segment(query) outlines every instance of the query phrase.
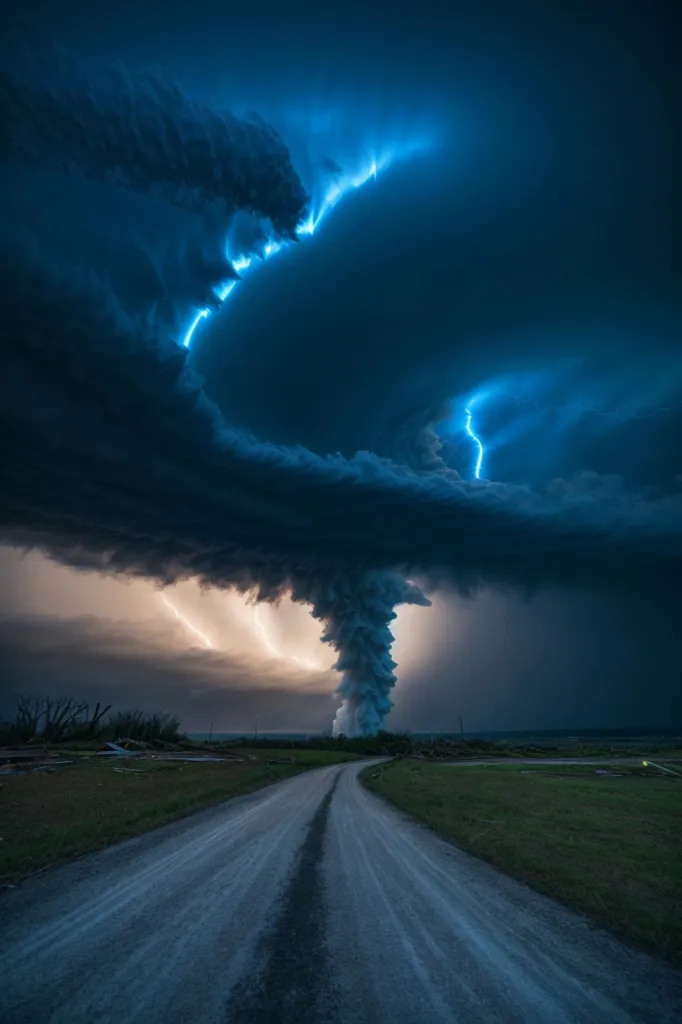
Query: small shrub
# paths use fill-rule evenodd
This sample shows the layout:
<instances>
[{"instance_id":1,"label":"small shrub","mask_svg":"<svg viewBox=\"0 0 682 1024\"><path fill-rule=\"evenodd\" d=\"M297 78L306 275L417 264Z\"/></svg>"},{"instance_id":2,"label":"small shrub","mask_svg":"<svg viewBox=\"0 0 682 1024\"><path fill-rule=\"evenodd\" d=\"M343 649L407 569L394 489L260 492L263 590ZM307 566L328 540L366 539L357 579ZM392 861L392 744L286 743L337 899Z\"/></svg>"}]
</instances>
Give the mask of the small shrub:
<instances>
[{"instance_id":1,"label":"small shrub","mask_svg":"<svg viewBox=\"0 0 682 1024\"><path fill-rule=\"evenodd\" d=\"M160 712L150 713L137 709L117 712L109 718L104 731L107 738L113 739L126 738L153 743L157 742L166 743L178 742L184 737L180 731L181 721L178 717L168 712Z\"/></svg>"}]
</instances>

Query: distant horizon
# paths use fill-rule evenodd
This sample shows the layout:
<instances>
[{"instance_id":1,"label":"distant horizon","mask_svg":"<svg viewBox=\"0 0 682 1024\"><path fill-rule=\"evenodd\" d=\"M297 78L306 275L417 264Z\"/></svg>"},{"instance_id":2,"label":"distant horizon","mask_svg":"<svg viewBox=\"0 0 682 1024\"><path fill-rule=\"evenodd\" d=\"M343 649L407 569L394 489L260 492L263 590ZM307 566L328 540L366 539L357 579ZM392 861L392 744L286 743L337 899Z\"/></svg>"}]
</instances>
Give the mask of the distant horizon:
<instances>
[{"instance_id":1,"label":"distant horizon","mask_svg":"<svg viewBox=\"0 0 682 1024\"><path fill-rule=\"evenodd\" d=\"M513 730L463 730L464 737L489 738L510 738L542 737L546 738L597 737L624 737L631 738L665 736L682 736L682 724L675 727L665 726L630 727L625 728L537 729ZM328 730L310 731L260 730L218 731L208 732L188 731L187 736L193 739L257 737L262 739L279 737L292 739L322 736ZM413 737L436 736L455 737L461 735L458 730L451 731L433 730L429 731L395 730L386 729L385 732L405 733Z\"/></svg>"}]
</instances>

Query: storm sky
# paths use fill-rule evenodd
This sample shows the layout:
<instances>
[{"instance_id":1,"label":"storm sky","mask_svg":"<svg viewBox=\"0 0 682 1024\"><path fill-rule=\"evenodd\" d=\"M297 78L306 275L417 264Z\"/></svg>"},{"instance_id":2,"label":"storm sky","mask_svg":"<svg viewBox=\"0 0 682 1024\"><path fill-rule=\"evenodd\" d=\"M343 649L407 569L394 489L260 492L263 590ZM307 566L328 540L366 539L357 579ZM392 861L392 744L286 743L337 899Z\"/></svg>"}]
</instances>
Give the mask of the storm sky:
<instances>
[{"instance_id":1,"label":"storm sky","mask_svg":"<svg viewBox=\"0 0 682 1024\"><path fill-rule=\"evenodd\" d=\"M0 258L2 397L0 520L2 710L15 692L52 692L175 711L191 729L315 730L330 727L340 694L352 705L374 672L376 715L393 700L388 727L428 730L498 729L644 726L682 721L679 578L682 565L682 388L678 43L669 4L503 3L313 6L129 3L41 5L28 0L21 45L5 55L0 100L2 247ZM390 692L389 625L398 682Z\"/></svg>"}]
</instances>

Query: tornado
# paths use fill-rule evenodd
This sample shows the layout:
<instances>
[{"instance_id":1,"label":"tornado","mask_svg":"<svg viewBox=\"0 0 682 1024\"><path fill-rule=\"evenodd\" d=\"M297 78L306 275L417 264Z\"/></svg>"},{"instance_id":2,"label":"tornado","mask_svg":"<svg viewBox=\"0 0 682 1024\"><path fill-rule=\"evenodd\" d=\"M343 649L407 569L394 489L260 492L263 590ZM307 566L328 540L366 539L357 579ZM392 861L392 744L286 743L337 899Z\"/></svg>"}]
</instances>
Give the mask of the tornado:
<instances>
[{"instance_id":1,"label":"tornado","mask_svg":"<svg viewBox=\"0 0 682 1024\"><path fill-rule=\"evenodd\" d=\"M334 667L342 676L336 693L342 700L333 723L333 735L351 736L376 735L393 706L390 695L396 681L391 651L394 638L389 625L396 617L396 607L401 604L414 604L428 607L431 603L416 585L391 572L352 572L312 588L310 596L313 617L324 621L325 627L322 639L339 653Z\"/></svg>"}]
</instances>

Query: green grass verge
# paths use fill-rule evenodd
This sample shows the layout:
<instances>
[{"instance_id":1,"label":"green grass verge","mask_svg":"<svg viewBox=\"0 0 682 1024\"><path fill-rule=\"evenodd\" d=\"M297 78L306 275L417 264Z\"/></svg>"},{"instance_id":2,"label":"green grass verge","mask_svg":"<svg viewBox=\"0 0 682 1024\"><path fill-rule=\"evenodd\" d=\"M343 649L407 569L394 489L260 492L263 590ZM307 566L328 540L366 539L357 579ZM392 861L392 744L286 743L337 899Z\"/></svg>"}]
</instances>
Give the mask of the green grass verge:
<instances>
[{"instance_id":1,"label":"green grass verge","mask_svg":"<svg viewBox=\"0 0 682 1024\"><path fill-rule=\"evenodd\" d=\"M406 759L392 763L376 777L377 768L368 768L361 774L365 784L447 839L539 891L588 916L633 943L659 952L682 965L682 779L626 772L625 776L584 775L585 766L526 766L520 765L468 767L418 762Z\"/></svg>"},{"instance_id":2,"label":"green grass verge","mask_svg":"<svg viewBox=\"0 0 682 1024\"><path fill-rule=\"evenodd\" d=\"M353 754L313 751L271 750L258 752L258 760L238 763L190 763L93 758L49 774L39 773L6 778L0 781L0 882L15 883L31 873L140 834L235 796L250 792L313 768L354 760ZM294 756L294 763L265 766L267 759ZM131 767L140 771L114 772L114 767Z\"/></svg>"}]
</instances>

